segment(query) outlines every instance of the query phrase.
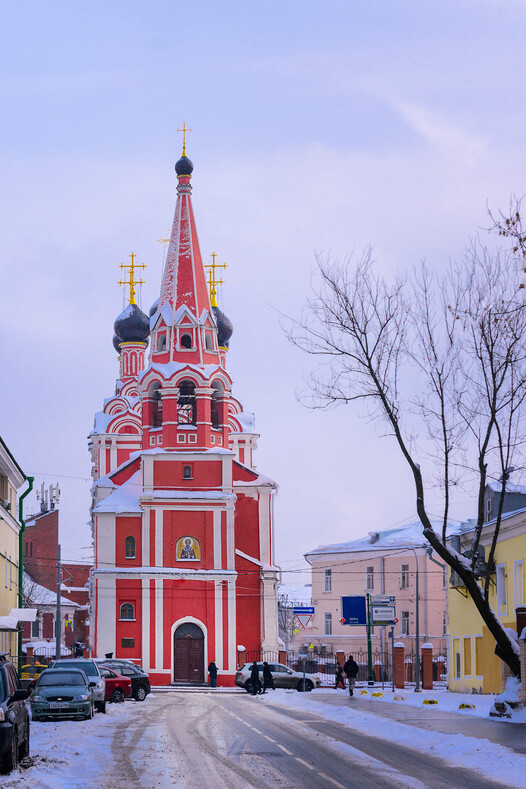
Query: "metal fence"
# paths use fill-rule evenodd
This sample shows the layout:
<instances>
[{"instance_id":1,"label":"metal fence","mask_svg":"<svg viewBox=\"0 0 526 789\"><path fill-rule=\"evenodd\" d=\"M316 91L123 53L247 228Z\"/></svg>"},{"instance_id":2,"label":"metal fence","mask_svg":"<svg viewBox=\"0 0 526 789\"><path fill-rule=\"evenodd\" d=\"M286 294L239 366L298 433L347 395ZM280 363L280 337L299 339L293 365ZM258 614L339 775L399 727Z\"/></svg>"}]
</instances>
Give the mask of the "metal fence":
<instances>
[{"instance_id":1,"label":"metal fence","mask_svg":"<svg viewBox=\"0 0 526 789\"><path fill-rule=\"evenodd\" d=\"M324 685L334 684L337 661L336 654L327 652L322 654L304 653L288 653L287 658L287 665L294 670L302 671L305 662L305 671L318 676ZM382 651L373 649L372 658L373 677L376 683L392 683L393 677L392 656L389 651ZM368 659L368 651L354 651L345 655L346 660L351 653L359 668L357 679L357 683L365 683L369 680ZM433 656L433 682L439 685L445 685L447 681L447 668L446 655L438 654ZM415 682L416 674L416 653L405 653L405 682L410 684ZM422 678L422 665L420 664L420 675Z\"/></svg>"}]
</instances>

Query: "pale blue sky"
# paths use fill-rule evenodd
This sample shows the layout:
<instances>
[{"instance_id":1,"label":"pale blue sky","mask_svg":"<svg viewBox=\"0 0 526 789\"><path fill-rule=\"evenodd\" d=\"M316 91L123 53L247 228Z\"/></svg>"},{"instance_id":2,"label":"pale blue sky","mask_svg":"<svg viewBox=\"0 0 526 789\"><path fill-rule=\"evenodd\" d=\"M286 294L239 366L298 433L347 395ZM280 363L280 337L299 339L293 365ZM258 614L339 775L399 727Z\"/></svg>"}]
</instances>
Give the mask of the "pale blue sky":
<instances>
[{"instance_id":1,"label":"pale blue sky","mask_svg":"<svg viewBox=\"0 0 526 789\"><path fill-rule=\"evenodd\" d=\"M294 397L309 362L285 343L276 310L297 313L308 292L315 250L342 256L371 242L384 272L400 270L426 259L435 267L460 254L465 240L487 222L485 205L505 206L511 192L526 193L524 65L526 6L517 0L289 2L90 2L40 2L0 2L0 123L2 308L0 322L3 417L0 432L27 472L42 472L62 486L62 540L69 558L87 555L89 491L87 483L66 477L89 477L86 437L95 411L112 392L118 363L111 345L112 323L122 306L118 265L133 249L148 265L143 293L145 310L158 295L162 251L156 240L170 227L175 199L174 164L181 150L176 130L184 121L193 128L187 150L194 163L194 205L204 259L215 249L229 264L222 300L235 326L229 358L236 394L255 415L261 435L258 468L281 483L277 506L277 559L286 567L299 564L302 554L321 542L346 541L413 515L414 505L409 476L393 448L348 408L326 414L305 412ZM471 514L465 494L457 513Z\"/></svg>"}]
</instances>

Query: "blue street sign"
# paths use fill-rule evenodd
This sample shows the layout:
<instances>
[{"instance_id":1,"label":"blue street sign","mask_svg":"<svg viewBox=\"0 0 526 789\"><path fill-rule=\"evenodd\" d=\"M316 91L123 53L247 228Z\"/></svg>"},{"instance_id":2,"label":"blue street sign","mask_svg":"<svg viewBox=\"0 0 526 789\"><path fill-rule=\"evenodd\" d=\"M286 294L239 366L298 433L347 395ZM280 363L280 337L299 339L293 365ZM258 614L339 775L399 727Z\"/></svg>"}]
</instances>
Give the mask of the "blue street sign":
<instances>
[{"instance_id":1,"label":"blue street sign","mask_svg":"<svg viewBox=\"0 0 526 789\"><path fill-rule=\"evenodd\" d=\"M315 611L315 607L294 607L293 609L294 615L308 614L313 615L314 615Z\"/></svg>"},{"instance_id":2,"label":"blue street sign","mask_svg":"<svg viewBox=\"0 0 526 789\"><path fill-rule=\"evenodd\" d=\"M367 626L366 597L362 595L360 596L348 596L342 597L342 618L340 622L347 625L352 625Z\"/></svg>"}]
</instances>

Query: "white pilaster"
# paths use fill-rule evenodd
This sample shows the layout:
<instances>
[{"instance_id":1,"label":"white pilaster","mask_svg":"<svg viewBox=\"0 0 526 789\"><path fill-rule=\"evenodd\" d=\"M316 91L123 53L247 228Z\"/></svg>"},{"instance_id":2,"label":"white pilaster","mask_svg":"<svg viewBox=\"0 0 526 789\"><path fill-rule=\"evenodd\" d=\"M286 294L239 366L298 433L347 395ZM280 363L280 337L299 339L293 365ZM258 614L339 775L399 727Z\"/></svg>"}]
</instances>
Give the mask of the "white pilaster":
<instances>
[{"instance_id":1,"label":"white pilaster","mask_svg":"<svg viewBox=\"0 0 526 789\"><path fill-rule=\"evenodd\" d=\"M237 655L236 632L236 605L235 582L233 579L227 581L228 595L228 644L229 670L232 671L237 667Z\"/></svg>"},{"instance_id":2,"label":"white pilaster","mask_svg":"<svg viewBox=\"0 0 526 789\"><path fill-rule=\"evenodd\" d=\"M270 531L270 503L269 499L270 495L268 491L261 491L260 489L258 504L259 532L260 554L260 560L264 563L271 564Z\"/></svg>"},{"instance_id":3,"label":"white pilaster","mask_svg":"<svg viewBox=\"0 0 526 789\"><path fill-rule=\"evenodd\" d=\"M222 563L221 546L222 542L221 538L222 534L221 525L222 511L216 507L213 512L213 533L214 569L222 569Z\"/></svg>"},{"instance_id":4,"label":"white pilaster","mask_svg":"<svg viewBox=\"0 0 526 789\"><path fill-rule=\"evenodd\" d=\"M163 621L163 578L155 578L155 629L154 633L155 643L155 669L160 670L164 669L163 660L163 646L164 642Z\"/></svg>"},{"instance_id":5,"label":"white pilaster","mask_svg":"<svg viewBox=\"0 0 526 789\"><path fill-rule=\"evenodd\" d=\"M143 668L148 671L150 662L150 577L143 577L142 580L142 662Z\"/></svg>"},{"instance_id":6,"label":"white pilaster","mask_svg":"<svg viewBox=\"0 0 526 789\"><path fill-rule=\"evenodd\" d=\"M110 567L115 565L116 536L116 518L115 514L109 513L99 513L96 517L97 541L96 539L97 551L96 562L98 566L105 568Z\"/></svg>"},{"instance_id":7,"label":"white pilaster","mask_svg":"<svg viewBox=\"0 0 526 789\"><path fill-rule=\"evenodd\" d=\"M223 670L223 609L222 586L221 582L215 582L215 648L215 661L219 670Z\"/></svg>"},{"instance_id":8,"label":"white pilaster","mask_svg":"<svg viewBox=\"0 0 526 789\"><path fill-rule=\"evenodd\" d=\"M116 586L115 578L109 575L104 574L97 577L97 652L100 657L112 651L115 655L116 647L116 614L115 610Z\"/></svg>"},{"instance_id":9,"label":"white pilaster","mask_svg":"<svg viewBox=\"0 0 526 789\"><path fill-rule=\"evenodd\" d=\"M155 507L155 567L163 567L163 516L164 510L160 507Z\"/></svg>"}]
</instances>

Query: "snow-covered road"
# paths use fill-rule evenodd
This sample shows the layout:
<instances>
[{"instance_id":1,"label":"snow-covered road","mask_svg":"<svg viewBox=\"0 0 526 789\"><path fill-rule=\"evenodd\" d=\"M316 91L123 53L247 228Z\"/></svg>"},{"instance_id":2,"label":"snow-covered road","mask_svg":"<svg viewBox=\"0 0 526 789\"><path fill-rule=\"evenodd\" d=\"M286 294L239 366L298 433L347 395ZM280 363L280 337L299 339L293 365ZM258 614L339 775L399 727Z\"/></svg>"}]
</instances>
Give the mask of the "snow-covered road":
<instances>
[{"instance_id":1,"label":"snow-covered road","mask_svg":"<svg viewBox=\"0 0 526 789\"><path fill-rule=\"evenodd\" d=\"M526 787L526 756L483 739L421 727L415 711L406 718L415 725L389 718L387 701L378 699L377 715L372 700L350 699L344 693L324 689L307 695L284 690L254 698L242 692L153 693L145 702L109 705L107 716L97 714L92 721L60 721L33 724L30 763L0 782L1 787L30 787L34 789L162 789L175 786L182 789L264 789L268 787L318 789L382 789L386 787L408 787L412 789L445 789L456 785L471 789L494 789L498 786ZM442 707L448 707L447 698L442 696ZM433 709L426 710L431 722ZM421 701L408 697L408 703Z\"/></svg>"}]
</instances>

